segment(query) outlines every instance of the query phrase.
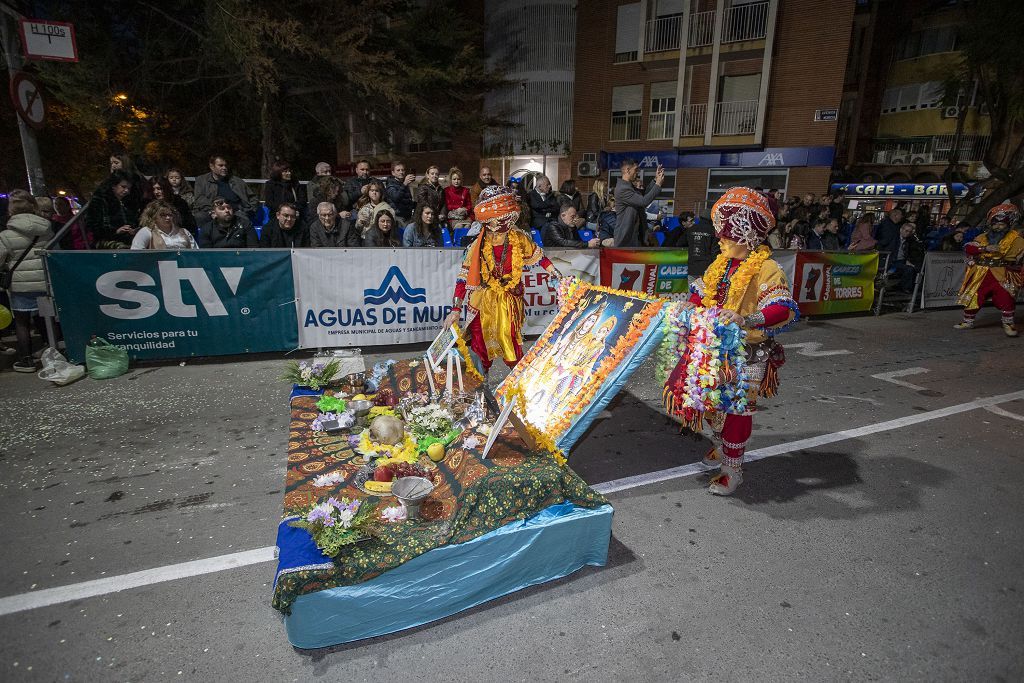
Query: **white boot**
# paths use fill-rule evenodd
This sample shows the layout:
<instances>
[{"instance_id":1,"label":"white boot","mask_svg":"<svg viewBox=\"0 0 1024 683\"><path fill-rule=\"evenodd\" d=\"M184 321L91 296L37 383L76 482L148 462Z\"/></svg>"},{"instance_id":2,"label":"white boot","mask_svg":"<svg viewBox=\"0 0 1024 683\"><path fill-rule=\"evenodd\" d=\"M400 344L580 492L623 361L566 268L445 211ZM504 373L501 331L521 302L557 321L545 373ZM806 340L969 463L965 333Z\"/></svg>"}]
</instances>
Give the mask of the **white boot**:
<instances>
[{"instance_id":1,"label":"white boot","mask_svg":"<svg viewBox=\"0 0 1024 683\"><path fill-rule=\"evenodd\" d=\"M742 482L742 457L738 458L734 458L726 456L723 459L720 473L711 480L708 490L713 494L723 496L731 495Z\"/></svg>"}]
</instances>

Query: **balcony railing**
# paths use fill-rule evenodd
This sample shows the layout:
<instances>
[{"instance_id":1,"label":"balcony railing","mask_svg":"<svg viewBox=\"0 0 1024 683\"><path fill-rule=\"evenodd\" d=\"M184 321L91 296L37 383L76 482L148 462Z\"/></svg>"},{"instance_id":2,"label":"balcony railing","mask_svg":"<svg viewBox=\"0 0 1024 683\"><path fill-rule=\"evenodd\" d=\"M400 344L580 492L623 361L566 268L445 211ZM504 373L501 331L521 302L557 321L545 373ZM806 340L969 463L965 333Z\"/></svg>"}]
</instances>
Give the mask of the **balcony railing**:
<instances>
[{"instance_id":1,"label":"balcony railing","mask_svg":"<svg viewBox=\"0 0 1024 683\"><path fill-rule=\"evenodd\" d=\"M641 115L639 111L633 111L623 114L614 114L611 118L611 134L609 140L614 141L639 140L641 135Z\"/></svg>"},{"instance_id":2,"label":"balcony railing","mask_svg":"<svg viewBox=\"0 0 1024 683\"><path fill-rule=\"evenodd\" d=\"M706 129L707 103L684 105L681 112L681 120L680 137L692 137L696 136L703 137Z\"/></svg>"},{"instance_id":3,"label":"balcony railing","mask_svg":"<svg viewBox=\"0 0 1024 683\"><path fill-rule=\"evenodd\" d=\"M653 140L671 139L674 133L675 117L675 112L650 113L649 117L648 130L648 139Z\"/></svg>"},{"instance_id":4,"label":"balcony railing","mask_svg":"<svg viewBox=\"0 0 1024 683\"><path fill-rule=\"evenodd\" d=\"M900 139L880 140L875 143L872 159L873 163L902 166L948 163L952 155L955 135L950 134L937 136ZM959 162L966 163L982 161L990 143L990 135L964 134L959 141L957 158Z\"/></svg>"},{"instance_id":5,"label":"balcony railing","mask_svg":"<svg viewBox=\"0 0 1024 683\"><path fill-rule=\"evenodd\" d=\"M740 135L751 134L755 132L757 100L745 101L720 102L716 105L714 135Z\"/></svg>"},{"instance_id":6,"label":"balcony railing","mask_svg":"<svg viewBox=\"0 0 1024 683\"><path fill-rule=\"evenodd\" d=\"M661 17L647 21L645 37L645 53L654 53L679 49L683 15Z\"/></svg>"},{"instance_id":7,"label":"balcony railing","mask_svg":"<svg viewBox=\"0 0 1024 683\"><path fill-rule=\"evenodd\" d=\"M766 37L766 33L769 11L769 2L758 2L731 7L725 10L722 32L722 43L726 43L762 39Z\"/></svg>"},{"instance_id":8,"label":"balcony railing","mask_svg":"<svg viewBox=\"0 0 1024 683\"><path fill-rule=\"evenodd\" d=\"M714 31L714 24L715 10L700 12L690 14L689 19L688 47L694 48L711 45L713 41Z\"/></svg>"}]
</instances>

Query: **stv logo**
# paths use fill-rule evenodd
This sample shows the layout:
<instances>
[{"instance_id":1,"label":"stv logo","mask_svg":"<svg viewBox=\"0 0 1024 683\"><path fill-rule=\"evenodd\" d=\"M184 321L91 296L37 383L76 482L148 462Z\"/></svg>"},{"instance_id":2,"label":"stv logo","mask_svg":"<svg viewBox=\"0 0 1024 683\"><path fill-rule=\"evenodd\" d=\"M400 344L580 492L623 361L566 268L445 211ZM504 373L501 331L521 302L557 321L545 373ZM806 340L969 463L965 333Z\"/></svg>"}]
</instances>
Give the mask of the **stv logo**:
<instances>
[{"instance_id":1,"label":"stv logo","mask_svg":"<svg viewBox=\"0 0 1024 683\"><path fill-rule=\"evenodd\" d=\"M396 304L403 300L411 304L426 303L426 288L413 288L406 279L398 266L392 266L385 276L380 286L376 289L364 289L364 305L380 305L390 301Z\"/></svg>"}]
</instances>

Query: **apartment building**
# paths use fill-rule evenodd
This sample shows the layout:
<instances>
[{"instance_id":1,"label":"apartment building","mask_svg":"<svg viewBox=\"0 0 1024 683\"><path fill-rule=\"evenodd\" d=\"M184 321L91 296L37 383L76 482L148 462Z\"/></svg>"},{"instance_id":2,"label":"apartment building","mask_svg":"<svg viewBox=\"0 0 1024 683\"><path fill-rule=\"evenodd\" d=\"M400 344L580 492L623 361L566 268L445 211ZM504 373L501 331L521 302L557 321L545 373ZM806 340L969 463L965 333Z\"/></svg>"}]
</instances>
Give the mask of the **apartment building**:
<instances>
[{"instance_id":1,"label":"apartment building","mask_svg":"<svg viewBox=\"0 0 1024 683\"><path fill-rule=\"evenodd\" d=\"M836 180L851 182L924 183L939 182L956 146L960 163L958 180L968 182L977 179L990 139L990 118L979 103L976 85L959 94L955 101L945 101L945 80L956 71L962 58L957 41L958 28L965 18L957 3L928 0L875 0L856 9L837 146ZM955 135L958 117L964 116L963 132L958 141Z\"/></svg>"},{"instance_id":2,"label":"apartment building","mask_svg":"<svg viewBox=\"0 0 1024 683\"><path fill-rule=\"evenodd\" d=\"M660 199L675 211L700 210L736 184L779 189L787 195L827 192L835 151L835 140L855 4L854 0L587 0L577 4L576 68L571 165L585 191L598 176L616 182L619 162L628 156L637 160L649 175L658 164L665 166L667 181Z\"/></svg>"}]
</instances>

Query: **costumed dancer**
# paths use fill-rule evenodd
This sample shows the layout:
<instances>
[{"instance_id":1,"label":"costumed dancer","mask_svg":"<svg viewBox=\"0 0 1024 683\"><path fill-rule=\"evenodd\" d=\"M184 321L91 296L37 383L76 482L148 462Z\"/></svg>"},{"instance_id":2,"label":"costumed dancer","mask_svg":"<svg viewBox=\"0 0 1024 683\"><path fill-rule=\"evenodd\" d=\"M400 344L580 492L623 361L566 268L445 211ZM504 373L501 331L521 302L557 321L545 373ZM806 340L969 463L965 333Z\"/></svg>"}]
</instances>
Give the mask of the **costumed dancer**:
<instances>
[{"instance_id":1,"label":"costumed dancer","mask_svg":"<svg viewBox=\"0 0 1024 683\"><path fill-rule=\"evenodd\" d=\"M522 328L525 314L524 287L521 279L525 268L539 264L555 279L562 276L528 234L516 227L521 210L516 194L505 186L488 186L482 191L474 208L474 216L484 227L468 249L456 282L452 312L445 321L446 328L458 321L464 302L468 307L468 314L473 316L467 330L470 347L478 357L486 376L494 359L501 358L511 368L523 357Z\"/></svg>"},{"instance_id":2,"label":"costumed dancer","mask_svg":"<svg viewBox=\"0 0 1024 683\"><path fill-rule=\"evenodd\" d=\"M686 363L682 358L666 381L664 396L669 413L682 417L689 427L699 431L705 418L711 429L714 446L703 459L707 466L720 467L720 471L711 481L709 489L712 494L730 495L742 481L742 460L752 429L752 419L758 396L774 396L778 387L778 368L785 363L783 348L773 337L799 319L799 311L786 276L778 263L771 259L771 249L762 244L776 223L769 199L751 189L739 187L728 190L712 207L712 221L722 250L701 278L692 281L690 297L684 308L717 306L723 309L719 319L725 323L734 323L745 329L747 404L736 412L707 411L702 415L685 414L680 408L685 391ZM725 368L719 381L737 383L738 377Z\"/></svg>"},{"instance_id":3,"label":"costumed dancer","mask_svg":"<svg viewBox=\"0 0 1024 683\"><path fill-rule=\"evenodd\" d=\"M1015 299L1024 281L1021 265L1024 254L1024 237L1014 228L1021 215L1014 204L1004 203L991 208L987 217L989 229L964 247L968 260L968 267L956 302L965 307L963 321L955 325L955 329L970 329L974 327L975 317L988 298L1001 311L1001 321L1005 334L1010 337L1018 337L1018 332L1014 323Z\"/></svg>"}]
</instances>

